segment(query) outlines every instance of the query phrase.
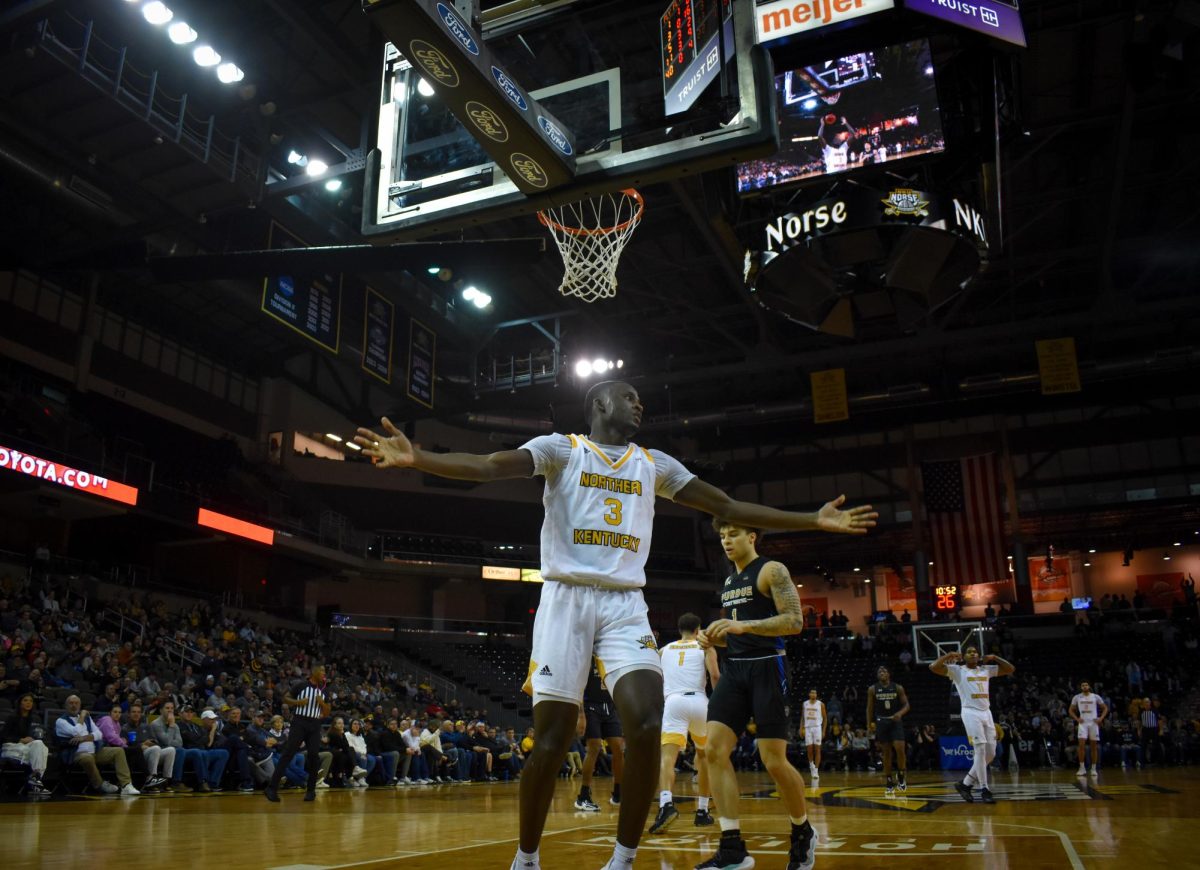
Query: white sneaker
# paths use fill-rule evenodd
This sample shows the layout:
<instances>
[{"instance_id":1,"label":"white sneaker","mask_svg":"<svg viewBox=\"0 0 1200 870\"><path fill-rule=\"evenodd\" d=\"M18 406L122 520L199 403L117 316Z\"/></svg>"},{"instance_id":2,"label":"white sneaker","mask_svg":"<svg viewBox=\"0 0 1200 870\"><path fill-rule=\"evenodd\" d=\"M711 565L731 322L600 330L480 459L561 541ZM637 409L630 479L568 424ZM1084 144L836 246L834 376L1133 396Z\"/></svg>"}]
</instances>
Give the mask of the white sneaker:
<instances>
[{"instance_id":1,"label":"white sneaker","mask_svg":"<svg viewBox=\"0 0 1200 870\"><path fill-rule=\"evenodd\" d=\"M518 859L514 857L510 870L540 870L540 864L537 860L533 861L518 863Z\"/></svg>"},{"instance_id":2,"label":"white sneaker","mask_svg":"<svg viewBox=\"0 0 1200 870\"><path fill-rule=\"evenodd\" d=\"M329 784L324 780L320 780L315 787L318 789L326 789L330 788Z\"/></svg>"},{"instance_id":3,"label":"white sneaker","mask_svg":"<svg viewBox=\"0 0 1200 870\"><path fill-rule=\"evenodd\" d=\"M1082 777L1087 775L1087 770L1084 765L1081 764L1077 771L1077 776Z\"/></svg>"},{"instance_id":4,"label":"white sneaker","mask_svg":"<svg viewBox=\"0 0 1200 870\"><path fill-rule=\"evenodd\" d=\"M105 794L115 794L119 792L119 788L115 785L105 780L100 787L101 792Z\"/></svg>"},{"instance_id":5,"label":"white sneaker","mask_svg":"<svg viewBox=\"0 0 1200 870\"><path fill-rule=\"evenodd\" d=\"M1096 767L1092 767L1088 775L1093 778L1098 778L1098 770Z\"/></svg>"},{"instance_id":6,"label":"white sneaker","mask_svg":"<svg viewBox=\"0 0 1200 870\"><path fill-rule=\"evenodd\" d=\"M352 777L356 778L367 775L366 769L356 766L352 772Z\"/></svg>"},{"instance_id":7,"label":"white sneaker","mask_svg":"<svg viewBox=\"0 0 1200 870\"><path fill-rule=\"evenodd\" d=\"M141 792L134 787L131 782L120 789L120 794L124 796L140 796Z\"/></svg>"},{"instance_id":8,"label":"white sneaker","mask_svg":"<svg viewBox=\"0 0 1200 870\"><path fill-rule=\"evenodd\" d=\"M818 784L820 779L819 772L814 772L811 777L811 783L814 785Z\"/></svg>"}]
</instances>

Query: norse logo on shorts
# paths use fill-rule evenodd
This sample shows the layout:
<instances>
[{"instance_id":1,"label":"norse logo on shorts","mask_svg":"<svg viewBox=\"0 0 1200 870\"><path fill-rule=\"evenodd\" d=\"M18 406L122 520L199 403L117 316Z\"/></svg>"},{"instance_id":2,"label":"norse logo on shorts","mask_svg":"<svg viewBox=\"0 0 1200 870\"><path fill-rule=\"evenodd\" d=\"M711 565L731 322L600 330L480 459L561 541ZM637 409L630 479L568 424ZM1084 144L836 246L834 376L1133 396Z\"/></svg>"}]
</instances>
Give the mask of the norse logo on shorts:
<instances>
[{"instance_id":1,"label":"norse logo on shorts","mask_svg":"<svg viewBox=\"0 0 1200 870\"><path fill-rule=\"evenodd\" d=\"M510 163L514 171L529 185L540 188L547 187L549 180L547 174L540 165L530 156L520 152L515 152L510 157Z\"/></svg>"},{"instance_id":2,"label":"norse logo on shorts","mask_svg":"<svg viewBox=\"0 0 1200 870\"><path fill-rule=\"evenodd\" d=\"M409 45L412 59L418 63L425 71L441 85L452 88L457 87L461 81L456 69L444 53L431 44L422 40L412 40Z\"/></svg>"},{"instance_id":3,"label":"norse logo on shorts","mask_svg":"<svg viewBox=\"0 0 1200 870\"><path fill-rule=\"evenodd\" d=\"M507 142L509 135L506 126L496 112L482 103L475 101L470 101L465 104L465 108L472 122L484 135L497 142Z\"/></svg>"},{"instance_id":4,"label":"norse logo on shorts","mask_svg":"<svg viewBox=\"0 0 1200 870\"><path fill-rule=\"evenodd\" d=\"M652 635L646 635L638 639L640 648L657 650L658 648L654 636Z\"/></svg>"}]
</instances>

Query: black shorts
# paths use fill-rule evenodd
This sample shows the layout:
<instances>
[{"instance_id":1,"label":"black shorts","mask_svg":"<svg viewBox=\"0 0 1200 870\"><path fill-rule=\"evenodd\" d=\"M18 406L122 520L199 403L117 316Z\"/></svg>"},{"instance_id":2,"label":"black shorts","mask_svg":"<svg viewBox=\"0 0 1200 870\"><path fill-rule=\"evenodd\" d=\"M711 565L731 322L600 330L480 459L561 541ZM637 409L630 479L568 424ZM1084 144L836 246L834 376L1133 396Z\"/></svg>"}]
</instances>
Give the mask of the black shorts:
<instances>
[{"instance_id":1,"label":"black shorts","mask_svg":"<svg viewBox=\"0 0 1200 870\"><path fill-rule=\"evenodd\" d=\"M750 660L726 659L722 664L720 678L709 700L708 721L724 724L739 735L752 717L756 725L757 738L787 739L788 714L785 701L787 665L783 656L772 656L768 658Z\"/></svg>"},{"instance_id":2,"label":"black shorts","mask_svg":"<svg viewBox=\"0 0 1200 870\"><path fill-rule=\"evenodd\" d=\"M894 720L890 718L877 718L875 738L877 742L882 743L902 742L906 740L904 726L902 721Z\"/></svg>"},{"instance_id":3,"label":"black shorts","mask_svg":"<svg viewBox=\"0 0 1200 870\"><path fill-rule=\"evenodd\" d=\"M616 738L623 737L621 725L613 703L609 701L597 702L591 702L585 701L583 705L586 722L585 736L586 740Z\"/></svg>"}]
</instances>

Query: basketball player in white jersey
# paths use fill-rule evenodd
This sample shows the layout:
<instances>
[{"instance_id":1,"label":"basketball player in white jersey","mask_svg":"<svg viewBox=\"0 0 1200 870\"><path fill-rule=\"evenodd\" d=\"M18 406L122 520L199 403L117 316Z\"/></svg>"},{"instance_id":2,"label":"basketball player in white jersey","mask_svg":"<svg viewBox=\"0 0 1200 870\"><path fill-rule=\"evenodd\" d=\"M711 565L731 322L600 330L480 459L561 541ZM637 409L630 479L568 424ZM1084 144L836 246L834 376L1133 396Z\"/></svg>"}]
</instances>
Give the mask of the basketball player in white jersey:
<instances>
[{"instance_id":1,"label":"basketball player in white jersey","mask_svg":"<svg viewBox=\"0 0 1200 870\"><path fill-rule=\"evenodd\" d=\"M803 721L806 749L812 783L816 785L819 781L819 771L821 763L821 746L828 730L828 719L825 705L818 697L818 690L814 688L809 691L808 699L803 703Z\"/></svg>"},{"instance_id":2,"label":"basketball player in white jersey","mask_svg":"<svg viewBox=\"0 0 1200 870\"><path fill-rule=\"evenodd\" d=\"M1089 681L1083 681L1080 685L1080 692L1072 698L1069 710L1071 716L1077 724L1078 751L1079 765L1077 776L1084 776L1088 774L1086 766L1086 745L1089 740L1091 744L1091 777L1098 777L1099 747L1099 738L1100 726L1109 711L1107 706L1100 697L1092 692Z\"/></svg>"},{"instance_id":3,"label":"basketball player in white jersey","mask_svg":"<svg viewBox=\"0 0 1200 870\"><path fill-rule=\"evenodd\" d=\"M694 824L699 827L713 825L714 821L708 810L710 796L708 766L705 754L707 711L706 676L715 689L720 676L716 650L702 648L697 637L702 622L696 614L684 613L677 624L682 638L661 648L664 689L664 708L661 743L659 812L649 830L652 835L666 830L679 814L674 805L672 787L675 776L675 765L679 752L686 746L687 734L691 734L696 749L699 795Z\"/></svg>"},{"instance_id":4,"label":"basketball player in white jersey","mask_svg":"<svg viewBox=\"0 0 1200 870\"><path fill-rule=\"evenodd\" d=\"M849 146L856 133L844 116L839 120L837 115L831 113L822 117L816 138L821 142L826 174L844 171L849 168Z\"/></svg>"},{"instance_id":5,"label":"basketball player in white jersey","mask_svg":"<svg viewBox=\"0 0 1200 870\"><path fill-rule=\"evenodd\" d=\"M968 646L962 654L951 651L930 664L930 671L952 679L960 698L962 722L973 748L974 758L972 767L962 782L954 786L966 802L974 802L972 787L981 787L981 800L985 803L996 803L988 785L987 770L995 756L997 743L996 729L990 710L989 682L991 678L1012 674L1015 670L1014 666L998 656L988 654L981 665L979 651L973 646ZM961 659L965 664L957 664Z\"/></svg>"},{"instance_id":6,"label":"basketball player in white jersey","mask_svg":"<svg viewBox=\"0 0 1200 870\"><path fill-rule=\"evenodd\" d=\"M527 687L532 695L536 742L521 774L519 847L512 866L517 870L540 870L539 845L560 769L576 733L578 713L593 654L602 667L626 736L626 763L614 853L606 868L626 870L633 864L658 779L663 701L662 672L642 593L657 495L710 514L769 528L865 534L879 516L868 506L842 511L843 496L812 513L789 512L735 500L721 490L696 478L671 456L629 442L641 423L642 405L636 390L627 383L612 381L592 385L584 402L590 436L557 434L535 437L520 448L485 455L428 452L417 447L385 417L382 435L361 427L354 441L379 468L410 468L444 477L483 482L543 475L545 516L541 533L541 574L545 580L535 621Z\"/></svg>"}]
</instances>

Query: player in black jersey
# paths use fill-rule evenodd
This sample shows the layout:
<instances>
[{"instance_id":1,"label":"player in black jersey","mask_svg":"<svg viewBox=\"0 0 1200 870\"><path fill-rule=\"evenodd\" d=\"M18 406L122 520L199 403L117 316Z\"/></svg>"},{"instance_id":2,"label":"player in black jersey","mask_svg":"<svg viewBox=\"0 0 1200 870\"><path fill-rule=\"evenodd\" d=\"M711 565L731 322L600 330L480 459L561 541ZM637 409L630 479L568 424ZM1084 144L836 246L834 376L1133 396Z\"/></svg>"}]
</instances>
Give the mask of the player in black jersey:
<instances>
[{"instance_id":1,"label":"player in black jersey","mask_svg":"<svg viewBox=\"0 0 1200 870\"><path fill-rule=\"evenodd\" d=\"M890 673L886 667L881 666L877 672L877 683L867 689L867 720L875 723L875 737L882 756L885 779L885 798L894 796L897 785L892 778L892 760L895 753L899 790L904 793L907 789L906 776L906 748L903 718L911 709L903 686L891 682Z\"/></svg>"},{"instance_id":2,"label":"player in black jersey","mask_svg":"<svg viewBox=\"0 0 1200 870\"><path fill-rule=\"evenodd\" d=\"M752 717L756 726L758 751L785 804L792 823L788 870L808 870L813 866L818 836L807 818L804 780L787 758L786 662L784 656L784 636L798 634L803 628L803 615L798 591L785 565L758 556L755 547L760 532L714 519L724 550L736 570L724 581L721 600L724 617L713 622L700 634L702 645L726 646L721 679L710 698L707 726L711 784L721 829L721 841L716 855L697 866L696 870L750 870L755 861L747 852L737 816L738 787L730 756L739 735Z\"/></svg>"},{"instance_id":3,"label":"player in black jersey","mask_svg":"<svg viewBox=\"0 0 1200 870\"><path fill-rule=\"evenodd\" d=\"M604 742L608 742L612 755L613 788L610 804L620 806L620 787L624 754L624 741L620 723L613 701L604 683L597 660L593 656L592 669L584 689L582 715L585 719L586 756L583 763L581 788L574 805L576 810L598 812L600 808L591 797L591 786L594 770Z\"/></svg>"}]
</instances>

